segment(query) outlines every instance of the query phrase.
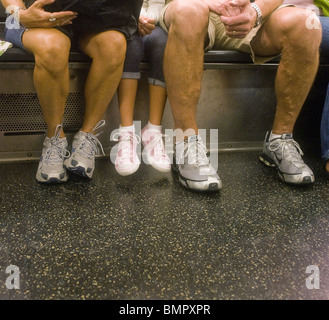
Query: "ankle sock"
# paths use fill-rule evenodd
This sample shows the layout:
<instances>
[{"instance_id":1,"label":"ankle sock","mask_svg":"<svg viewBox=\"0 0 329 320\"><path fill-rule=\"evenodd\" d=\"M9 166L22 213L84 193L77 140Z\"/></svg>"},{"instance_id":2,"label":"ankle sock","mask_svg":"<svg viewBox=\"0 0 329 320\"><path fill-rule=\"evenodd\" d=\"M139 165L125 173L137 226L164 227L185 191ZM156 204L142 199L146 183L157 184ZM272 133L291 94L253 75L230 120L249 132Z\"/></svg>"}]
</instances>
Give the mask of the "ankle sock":
<instances>
[{"instance_id":1,"label":"ankle sock","mask_svg":"<svg viewBox=\"0 0 329 320\"><path fill-rule=\"evenodd\" d=\"M121 126L120 124L119 131L122 132L133 132L134 134L135 130L134 125L128 126Z\"/></svg>"},{"instance_id":2,"label":"ankle sock","mask_svg":"<svg viewBox=\"0 0 329 320\"><path fill-rule=\"evenodd\" d=\"M148 126L147 124L148 128L148 129L152 129L162 131L162 125L155 125L151 123L148 121Z\"/></svg>"}]
</instances>

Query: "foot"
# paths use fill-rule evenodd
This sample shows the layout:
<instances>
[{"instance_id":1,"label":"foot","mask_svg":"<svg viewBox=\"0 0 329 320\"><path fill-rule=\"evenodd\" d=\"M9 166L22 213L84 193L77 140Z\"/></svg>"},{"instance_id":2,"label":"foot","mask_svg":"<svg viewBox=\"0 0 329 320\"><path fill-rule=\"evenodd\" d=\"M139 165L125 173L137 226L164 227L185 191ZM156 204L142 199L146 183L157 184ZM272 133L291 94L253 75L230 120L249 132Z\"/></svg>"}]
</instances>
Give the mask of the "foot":
<instances>
[{"instance_id":1,"label":"foot","mask_svg":"<svg viewBox=\"0 0 329 320\"><path fill-rule=\"evenodd\" d=\"M120 128L118 133L113 136L113 141L119 141L117 148L117 153L115 161L115 168L118 173L122 176L127 176L132 174L136 172L140 165L140 160L137 154L137 146L140 142L140 136L136 135L134 131L125 130Z\"/></svg>"},{"instance_id":2,"label":"foot","mask_svg":"<svg viewBox=\"0 0 329 320\"><path fill-rule=\"evenodd\" d=\"M171 164L170 159L166 152L163 141L163 135L161 130L150 128L146 125L142 130L142 143L144 148L143 153L145 156L148 164L149 164L155 169L161 172L165 173L170 172L171 168Z\"/></svg>"},{"instance_id":3,"label":"foot","mask_svg":"<svg viewBox=\"0 0 329 320\"><path fill-rule=\"evenodd\" d=\"M63 162L66 168L76 174L91 180L95 167L95 156L100 153L101 150L104 155L103 147L97 137L102 133L95 134L80 131L74 136L72 145L71 156ZM105 121L101 120L95 127L91 132L94 132L105 125ZM99 151L98 145L100 149Z\"/></svg>"},{"instance_id":4,"label":"foot","mask_svg":"<svg viewBox=\"0 0 329 320\"><path fill-rule=\"evenodd\" d=\"M303 185L312 184L315 180L312 170L306 165L302 159L303 153L298 143L293 138L292 134L284 134L279 138L269 141L270 132L267 132L264 143L263 153L260 157L260 161L264 163L267 166L277 168L280 179L284 182L296 185Z\"/></svg>"},{"instance_id":5,"label":"foot","mask_svg":"<svg viewBox=\"0 0 329 320\"><path fill-rule=\"evenodd\" d=\"M187 141L182 141L176 144L174 157L173 170L177 172L180 184L187 188L198 191L216 191L222 188L222 182L208 158L206 153L207 153L206 147L198 134L193 136L189 136Z\"/></svg>"},{"instance_id":6,"label":"foot","mask_svg":"<svg viewBox=\"0 0 329 320\"><path fill-rule=\"evenodd\" d=\"M66 138L59 138L62 130L62 125L57 125L54 137L46 137L43 144L42 154L41 157L36 175L36 179L38 182L51 184L54 183L62 183L67 181L68 177L66 169L63 164L66 157L68 157L70 153L67 149L68 144Z\"/></svg>"}]
</instances>

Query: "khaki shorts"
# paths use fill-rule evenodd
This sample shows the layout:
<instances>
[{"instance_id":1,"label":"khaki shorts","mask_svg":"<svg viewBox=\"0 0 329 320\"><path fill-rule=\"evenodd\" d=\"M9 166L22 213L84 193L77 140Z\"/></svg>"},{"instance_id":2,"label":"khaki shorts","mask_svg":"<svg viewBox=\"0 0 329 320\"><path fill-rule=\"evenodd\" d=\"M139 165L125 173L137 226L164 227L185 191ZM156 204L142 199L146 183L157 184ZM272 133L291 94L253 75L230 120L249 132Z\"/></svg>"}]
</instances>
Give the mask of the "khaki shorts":
<instances>
[{"instance_id":1,"label":"khaki shorts","mask_svg":"<svg viewBox=\"0 0 329 320\"><path fill-rule=\"evenodd\" d=\"M209 16L208 33L209 42L205 50L237 50L246 53L250 54L252 59L255 64L261 64L271 60L276 56L256 56L251 46L251 42L253 38L266 20L270 15L269 15L263 20L262 24L257 27L252 29L248 35L243 39L234 39L227 36L225 30L224 24L220 20L220 16L212 12L211 12ZM164 6L161 12L159 22L160 26L168 33L168 29L165 23L165 14L166 10L173 2L173 1ZM284 7L292 6L294 5L284 5L277 7L273 12L280 9Z\"/></svg>"}]
</instances>

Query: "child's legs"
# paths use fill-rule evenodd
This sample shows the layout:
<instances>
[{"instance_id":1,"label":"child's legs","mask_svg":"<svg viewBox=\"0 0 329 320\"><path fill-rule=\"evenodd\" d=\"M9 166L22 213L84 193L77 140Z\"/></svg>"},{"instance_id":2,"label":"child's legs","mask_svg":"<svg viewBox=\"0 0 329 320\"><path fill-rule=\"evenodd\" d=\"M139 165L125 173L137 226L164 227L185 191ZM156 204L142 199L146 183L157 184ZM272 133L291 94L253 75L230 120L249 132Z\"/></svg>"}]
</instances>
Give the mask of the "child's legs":
<instances>
[{"instance_id":1,"label":"child's legs","mask_svg":"<svg viewBox=\"0 0 329 320\"><path fill-rule=\"evenodd\" d=\"M136 36L133 40L129 41L127 45L126 59L125 60L122 78L118 88L118 100L121 119L121 126L129 126L133 124L133 117L135 101L137 91L138 81L141 77L140 72L140 64L142 59L143 53L143 44L142 40L140 36Z\"/></svg>"},{"instance_id":2,"label":"child's legs","mask_svg":"<svg viewBox=\"0 0 329 320\"><path fill-rule=\"evenodd\" d=\"M150 35L143 37L143 41L145 48L145 53L146 57L150 64L149 76L148 83L149 81L150 97L150 114L149 119L150 123L157 125L161 124L166 101L167 96L166 94L165 81L163 73L163 60L164 52L167 40L167 33L161 28L157 26L155 30Z\"/></svg>"}]
</instances>

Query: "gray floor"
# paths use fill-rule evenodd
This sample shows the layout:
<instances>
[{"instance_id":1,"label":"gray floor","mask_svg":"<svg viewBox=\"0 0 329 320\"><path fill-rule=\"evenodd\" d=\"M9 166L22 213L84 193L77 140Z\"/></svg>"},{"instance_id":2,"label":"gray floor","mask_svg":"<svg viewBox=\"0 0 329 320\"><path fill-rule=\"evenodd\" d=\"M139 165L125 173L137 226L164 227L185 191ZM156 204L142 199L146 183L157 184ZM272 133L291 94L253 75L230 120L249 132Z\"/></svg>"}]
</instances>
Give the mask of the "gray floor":
<instances>
[{"instance_id":1,"label":"gray floor","mask_svg":"<svg viewBox=\"0 0 329 320\"><path fill-rule=\"evenodd\" d=\"M328 222L329 180L324 176L317 155L307 158L317 177L316 183L310 187L295 188L283 184L279 181L275 170L268 169L258 162L258 152L241 152L237 153L220 153L219 158L219 170L224 186L221 192L213 194L201 194L188 191L177 184L171 174L163 175L143 164L138 172L132 176L123 178L118 175L108 159L98 159L93 181L87 182L73 176L67 184L58 186L46 186L36 183L34 179L37 163L22 163L0 164L0 299L236 299L329 299L329 239ZM20 271L20 289L7 290L5 283L8 276L5 272L8 265L16 265ZM311 274L306 273L306 268L312 265L318 266L320 271L320 289L308 289L306 283Z\"/></svg>"}]
</instances>

